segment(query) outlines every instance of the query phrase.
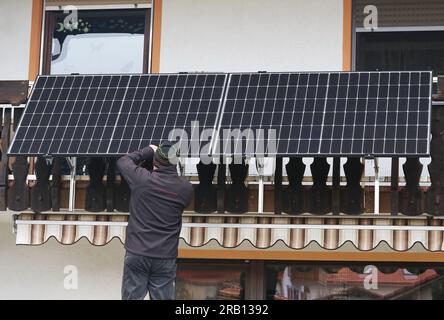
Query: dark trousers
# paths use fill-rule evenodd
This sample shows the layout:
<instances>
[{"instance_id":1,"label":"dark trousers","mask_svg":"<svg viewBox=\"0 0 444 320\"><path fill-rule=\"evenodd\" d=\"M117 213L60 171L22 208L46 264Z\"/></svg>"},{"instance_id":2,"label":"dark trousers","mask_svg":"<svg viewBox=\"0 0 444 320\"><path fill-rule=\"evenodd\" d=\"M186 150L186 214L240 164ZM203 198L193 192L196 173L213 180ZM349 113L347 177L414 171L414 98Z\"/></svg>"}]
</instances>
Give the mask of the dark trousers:
<instances>
[{"instance_id":1,"label":"dark trousers","mask_svg":"<svg viewBox=\"0 0 444 320\"><path fill-rule=\"evenodd\" d=\"M149 291L150 299L155 300L173 300L175 297L176 260L177 259L165 259L151 258L134 254L127 251L125 256L123 277L122 286L122 300L143 300Z\"/></svg>"}]
</instances>

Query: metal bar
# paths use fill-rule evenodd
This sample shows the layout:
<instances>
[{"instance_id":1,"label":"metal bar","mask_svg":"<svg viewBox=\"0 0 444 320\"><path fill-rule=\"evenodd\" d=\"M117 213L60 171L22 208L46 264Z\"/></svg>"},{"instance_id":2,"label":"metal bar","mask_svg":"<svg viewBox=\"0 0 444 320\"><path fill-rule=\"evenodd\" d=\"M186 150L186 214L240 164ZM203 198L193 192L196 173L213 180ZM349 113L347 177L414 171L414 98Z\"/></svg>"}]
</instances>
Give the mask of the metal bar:
<instances>
[{"instance_id":1,"label":"metal bar","mask_svg":"<svg viewBox=\"0 0 444 320\"><path fill-rule=\"evenodd\" d=\"M379 202L380 196L380 192L379 173L379 169L378 158L375 157L374 160L375 179L374 190L374 214L379 215L380 204Z\"/></svg>"},{"instance_id":2,"label":"metal bar","mask_svg":"<svg viewBox=\"0 0 444 320\"><path fill-rule=\"evenodd\" d=\"M258 196L258 213L263 213L264 211L264 189L263 176L260 176L259 179Z\"/></svg>"},{"instance_id":3,"label":"metal bar","mask_svg":"<svg viewBox=\"0 0 444 320\"><path fill-rule=\"evenodd\" d=\"M77 209L73 212L68 211L68 208L63 208L59 211L46 211L38 213L47 216L57 215L62 216L67 215L71 215L75 214L77 216L95 216L106 215L107 217L112 216L129 216L129 212L109 212L105 211L97 212L92 212L86 211L83 209ZM29 210L30 211L24 211L19 213L18 215L27 214L28 214L32 215L36 213ZM17 212L8 210L4 212L7 212L13 214ZM188 214L184 214L185 217ZM411 217L409 218L413 218L415 217Z\"/></svg>"},{"instance_id":4,"label":"metal bar","mask_svg":"<svg viewBox=\"0 0 444 320\"><path fill-rule=\"evenodd\" d=\"M336 157L334 158L333 159L333 167L332 188L332 211L333 215L339 215L340 211L340 170L341 158L337 157Z\"/></svg>"},{"instance_id":5,"label":"metal bar","mask_svg":"<svg viewBox=\"0 0 444 320\"><path fill-rule=\"evenodd\" d=\"M75 212L75 197L76 179L75 181L76 175L76 157L75 157L66 158L70 168L70 174L69 195L69 209L67 209L71 212Z\"/></svg>"},{"instance_id":6,"label":"metal bar","mask_svg":"<svg viewBox=\"0 0 444 320\"><path fill-rule=\"evenodd\" d=\"M15 117L15 112L14 114L15 109L13 107L11 110L11 123L12 127L14 130L15 132L16 130L17 126L16 128Z\"/></svg>"},{"instance_id":7,"label":"metal bar","mask_svg":"<svg viewBox=\"0 0 444 320\"><path fill-rule=\"evenodd\" d=\"M15 221L17 225L61 225L66 226L64 225L86 226L118 226L125 227L127 226L127 222L118 222L96 221L67 221L45 220L19 220L19 219Z\"/></svg>"},{"instance_id":8,"label":"metal bar","mask_svg":"<svg viewBox=\"0 0 444 320\"><path fill-rule=\"evenodd\" d=\"M365 213L352 218L359 220L363 219L378 220L382 220L380 219L395 221L393 220L425 221L432 219L436 221L444 220L444 216L433 216L427 215L413 216L399 215L395 217L390 215L390 213L382 213L376 216L371 213ZM242 217L255 218L261 218L265 217L274 218L278 217L272 212L264 212L263 214L259 214L256 212L250 212L239 214L230 213L228 216L226 213L215 213L207 214L197 213L193 211L184 211L183 216L186 217L200 217L204 218L213 217L223 217L238 218ZM129 216L129 212L89 212L82 209L76 209L74 214L80 216L102 215L111 216ZM334 220L350 219L350 215L344 215L334 216L330 214L324 215L319 215L304 213L298 216L304 219L336 219ZM40 214L49 215L71 215L74 213L69 212L67 208L63 208L61 211L55 212L51 211L43 212ZM24 211L19 214L34 214L34 212L28 211ZM12 214L17 213L14 211L7 210L4 212ZM291 218L291 215L285 215L285 217Z\"/></svg>"},{"instance_id":9,"label":"metal bar","mask_svg":"<svg viewBox=\"0 0 444 320\"><path fill-rule=\"evenodd\" d=\"M362 179L361 186L364 187L364 186L369 187L374 186L374 181L367 181L364 179ZM79 175L77 178L78 181L89 181L89 177L86 175ZM419 187L431 187L431 182L420 182ZM35 181L37 177L33 174L29 174L27 177L28 181ZM379 181L380 186L384 186L391 187L391 182ZM66 181L70 180L70 175L62 175L61 178L62 181ZM313 182L309 181L305 181L301 183L304 186L311 186ZM255 185L260 183L257 181L253 181L247 180L249 185ZM271 181L264 181L264 185L272 185L275 184ZM199 184L199 181L195 180L188 181L192 184ZM13 175L9 174L7 179L13 181L14 179ZM406 185L405 182L399 182L399 186L401 187ZM341 181L341 186L345 186L347 182ZM288 185L288 181L283 181L282 184L284 185ZM327 187L333 184L327 180ZM197 177L197 175L187 175L188 177L192 176L193 177ZM256 175L250 175L250 177L256 177ZM52 174L49 179L52 180ZM120 181L119 178L115 180ZM106 176L104 179L106 180Z\"/></svg>"},{"instance_id":10,"label":"metal bar","mask_svg":"<svg viewBox=\"0 0 444 320\"><path fill-rule=\"evenodd\" d=\"M376 230L399 231L444 231L444 226L420 226L374 225L322 225L296 224L292 225L282 224L249 224L229 223L225 224L215 223L183 223L181 227L190 228L241 228L264 229L306 229L329 230ZM128 222L86 221L65 221L47 220L16 220L16 225L53 225L96 226L117 226L126 227Z\"/></svg>"},{"instance_id":11,"label":"metal bar","mask_svg":"<svg viewBox=\"0 0 444 320\"><path fill-rule=\"evenodd\" d=\"M222 92L221 98L219 100L218 108L215 123L213 127L213 134L210 143L209 148L209 152L208 150L209 155L214 155L216 148L220 148L222 146L218 145L219 140L218 137L220 130L221 120L227 97L227 95L229 83L231 79L231 75L225 75L223 91ZM215 143L214 147L213 143Z\"/></svg>"},{"instance_id":12,"label":"metal bar","mask_svg":"<svg viewBox=\"0 0 444 320\"><path fill-rule=\"evenodd\" d=\"M219 160L218 168L217 185L217 212L220 213L225 213L225 194L226 172L226 164L224 163L224 159L222 156Z\"/></svg>"},{"instance_id":13,"label":"metal bar","mask_svg":"<svg viewBox=\"0 0 444 320\"><path fill-rule=\"evenodd\" d=\"M216 154L216 148L222 148L222 150L219 154L224 154L224 145L218 145L218 142L220 142L219 138L222 121L223 116L227 101L228 95L228 89L230 85L232 76L230 73L225 81L225 92L223 92L223 96L220 102L219 103L218 112L220 115L218 120L217 118L217 124L215 127L215 133L212 138L210 142L210 146L211 154L214 155Z\"/></svg>"},{"instance_id":14,"label":"metal bar","mask_svg":"<svg viewBox=\"0 0 444 320\"><path fill-rule=\"evenodd\" d=\"M257 157L255 163L256 161L256 166L259 178L258 191L258 213L263 213L264 211L264 162L264 158L260 157Z\"/></svg>"}]
</instances>

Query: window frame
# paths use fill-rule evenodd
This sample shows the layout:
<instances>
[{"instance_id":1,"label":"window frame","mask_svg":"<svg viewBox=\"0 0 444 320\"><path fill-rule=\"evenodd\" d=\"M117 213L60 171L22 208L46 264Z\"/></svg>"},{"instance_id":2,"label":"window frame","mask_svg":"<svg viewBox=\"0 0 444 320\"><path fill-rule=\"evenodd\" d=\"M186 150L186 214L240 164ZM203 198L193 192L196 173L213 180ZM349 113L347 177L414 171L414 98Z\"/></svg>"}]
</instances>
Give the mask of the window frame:
<instances>
[{"instance_id":1,"label":"window frame","mask_svg":"<svg viewBox=\"0 0 444 320\"><path fill-rule=\"evenodd\" d=\"M83 10L92 11L96 10L104 13L104 15L111 10L121 11L138 9L136 10L145 10L146 12L145 20L144 39L143 65L143 69L141 73L151 73L152 52L153 24L153 9L152 5L140 7L121 7L117 6L113 7L97 5L93 7L79 7L79 10ZM42 74L47 75L51 74L52 41L53 37L53 32L57 15L64 11L62 8L56 10L49 8L45 8L44 17L42 55Z\"/></svg>"},{"instance_id":2,"label":"window frame","mask_svg":"<svg viewBox=\"0 0 444 320\"><path fill-rule=\"evenodd\" d=\"M362 47L362 43L360 44L363 38L358 36L359 34L372 33L379 33L402 32L415 32L444 31L444 26L403 26L391 27L383 26L385 27L380 27L376 30L368 30L357 25L357 20L358 0L352 0L351 29L352 29L351 42L351 59L352 71L361 71L357 64L358 60L362 60L363 51L361 53L358 49ZM437 79L434 75L433 80L433 84L436 85Z\"/></svg>"}]
</instances>

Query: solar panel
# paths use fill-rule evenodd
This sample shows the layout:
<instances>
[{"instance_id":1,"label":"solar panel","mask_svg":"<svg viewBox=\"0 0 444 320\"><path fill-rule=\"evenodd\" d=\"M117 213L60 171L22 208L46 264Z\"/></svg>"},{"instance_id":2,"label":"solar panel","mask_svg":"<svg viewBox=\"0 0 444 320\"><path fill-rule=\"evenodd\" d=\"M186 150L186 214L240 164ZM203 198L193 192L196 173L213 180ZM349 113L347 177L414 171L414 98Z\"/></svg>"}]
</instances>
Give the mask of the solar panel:
<instances>
[{"instance_id":1,"label":"solar panel","mask_svg":"<svg viewBox=\"0 0 444 320\"><path fill-rule=\"evenodd\" d=\"M194 138L192 125L197 121L200 127L215 128L227 76L223 74L155 74L151 75L80 75L58 76L39 76L28 102L9 151L10 155L121 155L141 148L151 143L156 144L164 140L170 139L169 135L172 129L183 129L190 140Z\"/></svg>"},{"instance_id":2,"label":"solar panel","mask_svg":"<svg viewBox=\"0 0 444 320\"><path fill-rule=\"evenodd\" d=\"M252 73L232 74L228 81L226 97L218 127L218 138L212 142L214 154L237 155L254 154L258 145L265 145L269 152L284 156L299 155L390 156L429 155L432 72L325 72L323 73ZM275 140L275 148L271 148L267 140Z\"/></svg>"},{"instance_id":3,"label":"solar panel","mask_svg":"<svg viewBox=\"0 0 444 320\"><path fill-rule=\"evenodd\" d=\"M203 145L193 126L198 123L200 129L218 129L211 143L214 155L254 154L258 145L266 145L268 153L285 156L300 155L389 156L428 155L429 151L432 72L324 72L320 73L246 73L230 74L91 75L39 76L8 152L12 155L118 155L125 154L149 144L171 139L170 134L173 129L182 129L181 138L188 137L190 143L199 147L190 150L196 156Z\"/></svg>"}]
</instances>

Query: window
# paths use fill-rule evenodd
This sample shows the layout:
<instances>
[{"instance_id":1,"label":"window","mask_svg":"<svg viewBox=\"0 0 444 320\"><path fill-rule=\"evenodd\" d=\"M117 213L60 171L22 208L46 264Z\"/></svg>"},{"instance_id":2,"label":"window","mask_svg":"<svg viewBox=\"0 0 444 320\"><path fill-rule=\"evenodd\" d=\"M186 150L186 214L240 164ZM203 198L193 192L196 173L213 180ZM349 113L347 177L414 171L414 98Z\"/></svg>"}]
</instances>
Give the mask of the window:
<instances>
[{"instance_id":1,"label":"window","mask_svg":"<svg viewBox=\"0 0 444 320\"><path fill-rule=\"evenodd\" d=\"M444 75L444 31L405 31L401 32L361 32L357 33L357 69L361 71L376 70L395 70L399 71L412 70L432 70L435 76L440 75Z\"/></svg>"},{"instance_id":2,"label":"window","mask_svg":"<svg viewBox=\"0 0 444 320\"><path fill-rule=\"evenodd\" d=\"M385 71L389 70L396 71L407 71L428 70L433 71L433 76L444 75L444 62L442 58L444 54L444 2L432 0L419 1L413 0L374 0L370 2L366 0L355 0L354 5L355 52L355 65L357 71Z\"/></svg>"},{"instance_id":3,"label":"window","mask_svg":"<svg viewBox=\"0 0 444 320\"><path fill-rule=\"evenodd\" d=\"M185 262L178 264L176 283L176 300L244 300L245 276L245 269L241 266L230 266L219 264L193 264Z\"/></svg>"},{"instance_id":4,"label":"window","mask_svg":"<svg viewBox=\"0 0 444 320\"><path fill-rule=\"evenodd\" d=\"M88 74L117 73L137 73L148 72L149 59L150 9L110 9L104 10L97 9L93 10L80 10L73 15L72 11L48 11L46 15L44 74L69 74L73 73Z\"/></svg>"},{"instance_id":5,"label":"window","mask_svg":"<svg viewBox=\"0 0 444 320\"><path fill-rule=\"evenodd\" d=\"M419 269L414 267L407 269L396 266L335 265L309 264L311 265L269 263L266 267L267 299L282 300L331 300L344 299L348 300L365 299L440 299L443 295L444 283L440 275L443 270L439 267L423 268Z\"/></svg>"}]
</instances>

